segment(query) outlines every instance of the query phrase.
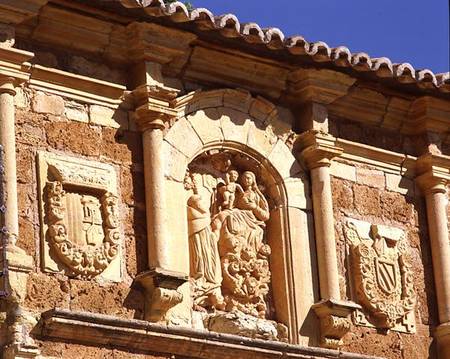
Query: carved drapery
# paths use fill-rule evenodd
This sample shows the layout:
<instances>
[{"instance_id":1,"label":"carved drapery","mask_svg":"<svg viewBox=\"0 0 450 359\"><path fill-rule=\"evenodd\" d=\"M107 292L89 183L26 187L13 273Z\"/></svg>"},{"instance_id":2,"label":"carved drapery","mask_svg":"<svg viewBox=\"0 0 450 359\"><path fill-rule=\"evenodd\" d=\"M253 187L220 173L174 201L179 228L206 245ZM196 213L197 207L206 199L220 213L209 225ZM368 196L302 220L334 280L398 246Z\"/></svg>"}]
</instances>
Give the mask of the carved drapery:
<instances>
[{"instance_id":1,"label":"carved drapery","mask_svg":"<svg viewBox=\"0 0 450 359\"><path fill-rule=\"evenodd\" d=\"M247 170L238 170L233 167L232 155L228 152L209 157L204 155L202 168L195 169L195 160L185 180L185 188L192 192L187 201L188 209L190 260L190 274L192 279L194 304L201 307L229 311L237 311L257 317L265 318L267 313L267 297L270 285L269 257L271 250L265 238L265 222L270 218L268 202L258 186L255 173Z\"/></svg>"}]
</instances>

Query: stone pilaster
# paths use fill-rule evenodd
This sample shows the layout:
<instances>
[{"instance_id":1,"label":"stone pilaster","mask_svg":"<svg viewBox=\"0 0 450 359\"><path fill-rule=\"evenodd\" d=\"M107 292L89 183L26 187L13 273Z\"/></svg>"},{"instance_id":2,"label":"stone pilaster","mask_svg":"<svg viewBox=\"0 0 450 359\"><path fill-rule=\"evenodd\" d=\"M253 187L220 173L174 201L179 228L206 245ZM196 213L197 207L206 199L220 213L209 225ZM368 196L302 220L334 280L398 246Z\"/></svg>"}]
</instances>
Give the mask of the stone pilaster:
<instances>
[{"instance_id":1,"label":"stone pilaster","mask_svg":"<svg viewBox=\"0 0 450 359\"><path fill-rule=\"evenodd\" d=\"M315 230L318 265L319 269L320 295L322 301L315 304L313 308L321 323L321 345L328 348L337 348L342 343L341 339L351 328L350 314L359 307L354 302L340 301L340 294L337 259L332 197L331 186L330 167L332 159L342 154L343 149L335 145L335 138L328 134L310 130L304 133L298 137L296 144L300 152L300 157L310 172L311 180Z\"/></svg>"},{"instance_id":2,"label":"stone pilaster","mask_svg":"<svg viewBox=\"0 0 450 359\"><path fill-rule=\"evenodd\" d=\"M416 179L425 197L427 210L428 226L432 254L433 268L440 324L435 333L435 337L438 343L439 358L450 358L450 352L450 248L447 207L448 203L447 192L447 186L450 180L450 174L448 170L450 163L447 157L437 155L427 154L420 157L417 162L418 172L421 173Z\"/></svg>"},{"instance_id":3,"label":"stone pilaster","mask_svg":"<svg viewBox=\"0 0 450 359\"><path fill-rule=\"evenodd\" d=\"M169 258L174 253L169 253L168 242L170 241L167 228L169 224L167 216L164 172L163 143L163 133L167 122L176 117L176 112L171 105L179 92L175 89L167 87L162 83L161 64L147 62L145 66L146 76L146 83L136 88L133 94L136 105L136 122L142 132L144 159L144 170L146 202L148 257L149 271L140 274L136 279L136 283L143 287L146 294L145 319L154 322L172 322L168 310L183 301L183 294L177 288L187 281L187 276L182 273L175 272L170 269Z\"/></svg>"}]
</instances>

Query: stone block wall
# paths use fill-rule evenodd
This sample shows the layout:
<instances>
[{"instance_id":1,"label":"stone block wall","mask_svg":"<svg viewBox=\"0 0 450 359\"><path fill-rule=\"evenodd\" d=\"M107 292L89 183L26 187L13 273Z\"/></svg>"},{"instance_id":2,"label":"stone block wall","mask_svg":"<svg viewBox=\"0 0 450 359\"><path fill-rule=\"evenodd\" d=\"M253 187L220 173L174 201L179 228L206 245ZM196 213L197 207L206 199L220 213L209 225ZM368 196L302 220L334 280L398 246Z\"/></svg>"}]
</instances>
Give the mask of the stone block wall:
<instances>
[{"instance_id":1,"label":"stone block wall","mask_svg":"<svg viewBox=\"0 0 450 359\"><path fill-rule=\"evenodd\" d=\"M141 135L129 127L128 112L97 105L89 105L66 99L59 96L25 88L18 88L15 99L16 109L16 126L19 216L20 235L17 244L35 259L36 269L29 277L25 303L26 307L36 314L57 307L75 310L109 314L125 318L138 318L142 316L143 302L139 292L130 289L133 278L147 267L145 252L147 252L142 147ZM93 160L113 165L116 172L119 186L120 205L119 212L123 237L121 281L115 282L78 280L59 274L46 273L42 271L41 235L39 215L37 167L37 151L46 151L58 154Z\"/></svg>"}]
</instances>

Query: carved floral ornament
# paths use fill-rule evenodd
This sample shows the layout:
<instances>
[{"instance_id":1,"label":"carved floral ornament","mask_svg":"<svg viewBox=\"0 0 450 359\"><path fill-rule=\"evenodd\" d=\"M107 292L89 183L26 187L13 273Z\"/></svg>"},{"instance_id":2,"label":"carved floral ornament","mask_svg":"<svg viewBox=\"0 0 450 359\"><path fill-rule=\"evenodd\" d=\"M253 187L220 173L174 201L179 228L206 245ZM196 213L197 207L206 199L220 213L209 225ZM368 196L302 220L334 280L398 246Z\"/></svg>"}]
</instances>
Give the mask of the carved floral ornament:
<instances>
[{"instance_id":1,"label":"carved floral ornament","mask_svg":"<svg viewBox=\"0 0 450 359\"><path fill-rule=\"evenodd\" d=\"M351 253L351 265L356 295L358 300L368 312L370 317L367 323L360 319L360 324L370 324L370 322L377 327L408 332L415 332L415 327L414 311L416 302L416 297L413 286L413 278L411 269L407 261L406 256L408 245L403 231L399 229L380 225L370 225L369 223L355 220L347 220L344 231Z\"/></svg>"},{"instance_id":2,"label":"carved floral ornament","mask_svg":"<svg viewBox=\"0 0 450 359\"><path fill-rule=\"evenodd\" d=\"M118 256L120 251L121 237L119 229L118 208L118 198L115 192L116 188L115 175L112 167L107 165L68 157L59 157L52 154L40 153L39 162L42 212L41 216L44 223L44 265L46 270L57 271L64 269L66 274L82 278L91 278L103 273Z\"/></svg>"}]
</instances>

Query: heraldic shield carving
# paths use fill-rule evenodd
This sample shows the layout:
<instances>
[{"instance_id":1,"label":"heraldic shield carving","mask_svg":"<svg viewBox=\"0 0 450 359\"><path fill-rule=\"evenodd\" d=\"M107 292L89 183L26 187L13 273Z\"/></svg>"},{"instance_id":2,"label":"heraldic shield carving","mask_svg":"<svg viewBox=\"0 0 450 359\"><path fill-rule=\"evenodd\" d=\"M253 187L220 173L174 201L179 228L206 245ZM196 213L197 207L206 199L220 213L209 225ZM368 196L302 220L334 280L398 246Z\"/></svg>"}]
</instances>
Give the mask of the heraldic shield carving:
<instances>
[{"instance_id":1,"label":"heraldic shield carving","mask_svg":"<svg viewBox=\"0 0 450 359\"><path fill-rule=\"evenodd\" d=\"M43 222L43 256L44 270L58 272L63 271L68 275L81 278L91 278L104 273L119 255L121 238L119 230L118 209L118 198L116 194L116 182L114 168L108 165L76 158L62 157L47 153L39 153L39 163L41 206L41 218ZM110 271L103 276L108 279L114 279L120 276L120 265Z\"/></svg>"},{"instance_id":2,"label":"heraldic shield carving","mask_svg":"<svg viewBox=\"0 0 450 359\"><path fill-rule=\"evenodd\" d=\"M363 307L367 313L357 312L355 318L356 324L366 325L405 332L415 332L415 322L414 311L416 300L411 269L407 262L406 253L408 246L404 233L401 229L379 225L372 225L366 222L351 219L346 222L344 232L350 250L351 262L351 273L354 280L353 285L357 300Z\"/></svg>"}]
</instances>

